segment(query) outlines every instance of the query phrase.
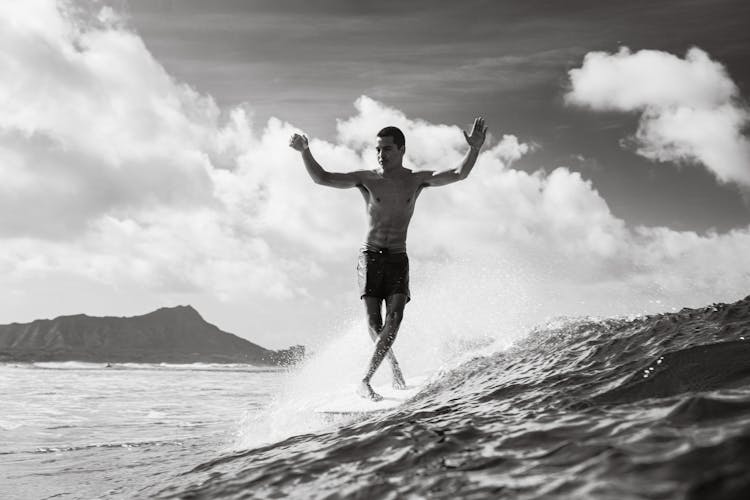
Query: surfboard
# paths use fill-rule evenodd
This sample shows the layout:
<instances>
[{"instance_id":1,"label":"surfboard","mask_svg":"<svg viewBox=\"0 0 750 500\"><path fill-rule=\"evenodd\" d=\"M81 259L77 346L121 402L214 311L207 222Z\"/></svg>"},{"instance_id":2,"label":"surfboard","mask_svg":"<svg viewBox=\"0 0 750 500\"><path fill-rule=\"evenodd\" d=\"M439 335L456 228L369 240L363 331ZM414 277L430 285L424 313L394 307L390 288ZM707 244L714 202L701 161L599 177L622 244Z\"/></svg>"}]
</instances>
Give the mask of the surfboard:
<instances>
[{"instance_id":1,"label":"surfboard","mask_svg":"<svg viewBox=\"0 0 750 500\"><path fill-rule=\"evenodd\" d=\"M373 390L384 398L379 401L373 401L362 397L357 394L355 384L348 384L343 386L335 393L326 395L326 400L314 408L315 413L332 414L362 414L388 410L398 407L413 397L426 385L427 377L418 377L408 380L406 389L394 389L390 382L377 385L373 385Z\"/></svg>"}]
</instances>

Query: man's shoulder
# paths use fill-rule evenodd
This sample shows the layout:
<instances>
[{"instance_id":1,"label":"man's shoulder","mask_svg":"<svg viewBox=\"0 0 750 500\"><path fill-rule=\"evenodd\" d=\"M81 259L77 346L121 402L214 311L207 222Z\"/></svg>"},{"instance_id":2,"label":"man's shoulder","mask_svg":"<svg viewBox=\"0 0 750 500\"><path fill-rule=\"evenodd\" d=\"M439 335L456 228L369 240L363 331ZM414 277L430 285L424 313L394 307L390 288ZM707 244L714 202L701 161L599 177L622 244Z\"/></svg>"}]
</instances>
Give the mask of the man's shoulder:
<instances>
[{"instance_id":1,"label":"man's shoulder","mask_svg":"<svg viewBox=\"0 0 750 500\"><path fill-rule=\"evenodd\" d=\"M429 170L421 170L405 169L404 173L402 177L407 184L412 185L421 185L431 178L434 172Z\"/></svg>"},{"instance_id":2,"label":"man's shoulder","mask_svg":"<svg viewBox=\"0 0 750 500\"><path fill-rule=\"evenodd\" d=\"M382 178L381 174L377 170L363 169L364 170L359 170L351 172L354 177L361 182L366 182L376 180Z\"/></svg>"},{"instance_id":3,"label":"man's shoulder","mask_svg":"<svg viewBox=\"0 0 750 500\"><path fill-rule=\"evenodd\" d=\"M362 170L355 171L364 177L371 178L378 178L382 177L382 175L380 171L376 169L362 169Z\"/></svg>"}]
</instances>

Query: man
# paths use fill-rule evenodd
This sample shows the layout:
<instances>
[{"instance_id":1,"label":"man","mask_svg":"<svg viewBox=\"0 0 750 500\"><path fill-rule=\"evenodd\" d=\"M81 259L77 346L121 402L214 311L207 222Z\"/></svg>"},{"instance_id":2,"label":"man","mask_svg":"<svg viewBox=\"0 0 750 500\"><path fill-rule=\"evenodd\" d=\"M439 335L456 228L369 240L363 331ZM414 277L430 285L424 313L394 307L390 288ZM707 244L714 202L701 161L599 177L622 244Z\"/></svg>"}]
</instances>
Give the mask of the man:
<instances>
[{"instance_id":1,"label":"man","mask_svg":"<svg viewBox=\"0 0 750 500\"><path fill-rule=\"evenodd\" d=\"M458 168L439 172L429 171L413 171L404 167L405 137L397 127L386 127L377 134L376 151L381 169L338 173L325 171L316 161L309 150L307 136L295 134L290 138L290 146L301 153L304 164L309 174L317 184L338 188L358 188L364 197L368 219L368 230L365 242L361 249L357 266L361 299L365 303L369 333L376 345L366 373L357 390L361 396L376 401L383 398L372 389L370 382L372 377L384 358L388 359L392 369L394 388L405 389L406 385L400 367L391 349L401 322L405 305L410 299L408 258L406 252L406 241L408 226L414 211L416 200L422 189L426 187L446 185L466 178L472 169L485 139L487 129L483 117L476 117L470 134L463 132L470 148ZM386 316L384 324L381 313L383 300L386 306Z\"/></svg>"}]
</instances>

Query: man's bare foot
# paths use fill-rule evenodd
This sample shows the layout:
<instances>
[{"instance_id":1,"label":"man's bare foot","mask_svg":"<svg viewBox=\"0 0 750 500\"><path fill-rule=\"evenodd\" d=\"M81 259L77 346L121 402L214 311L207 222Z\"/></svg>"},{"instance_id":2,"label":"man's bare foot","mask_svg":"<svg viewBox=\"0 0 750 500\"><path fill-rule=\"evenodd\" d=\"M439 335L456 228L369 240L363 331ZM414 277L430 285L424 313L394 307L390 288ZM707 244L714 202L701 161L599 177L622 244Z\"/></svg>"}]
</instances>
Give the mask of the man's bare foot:
<instances>
[{"instance_id":1,"label":"man's bare foot","mask_svg":"<svg viewBox=\"0 0 750 500\"><path fill-rule=\"evenodd\" d=\"M383 399L381 395L377 394L372 388L368 382L363 380L357 389L357 394L366 399L369 399L373 401L379 401Z\"/></svg>"},{"instance_id":2,"label":"man's bare foot","mask_svg":"<svg viewBox=\"0 0 750 500\"><path fill-rule=\"evenodd\" d=\"M407 389L407 386L402 374L400 372L398 373L394 373L393 375L392 386L394 389L403 390Z\"/></svg>"}]
</instances>

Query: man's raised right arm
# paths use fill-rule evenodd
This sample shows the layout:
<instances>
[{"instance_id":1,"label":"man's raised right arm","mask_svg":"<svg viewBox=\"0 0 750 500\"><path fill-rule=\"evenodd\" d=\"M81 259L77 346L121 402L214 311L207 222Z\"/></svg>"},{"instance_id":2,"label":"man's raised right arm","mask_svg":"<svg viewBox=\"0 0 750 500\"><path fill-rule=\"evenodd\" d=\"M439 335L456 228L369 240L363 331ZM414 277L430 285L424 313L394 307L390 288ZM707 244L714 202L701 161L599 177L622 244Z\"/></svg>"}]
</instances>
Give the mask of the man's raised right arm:
<instances>
[{"instance_id":1,"label":"man's raised right arm","mask_svg":"<svg viewBox=\"0 0 750 500\"><path fill-rule=\"evenodd\" d=\"M361 183L361 172L338 173L325 171L319 163L315 160L310 151L307 137L303 135L293 134L289 144L292 148L300 152L307 171L316 184L338 188L350 188L355 187Z\"/></svg>"}]
</instances>

